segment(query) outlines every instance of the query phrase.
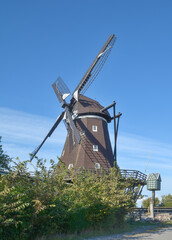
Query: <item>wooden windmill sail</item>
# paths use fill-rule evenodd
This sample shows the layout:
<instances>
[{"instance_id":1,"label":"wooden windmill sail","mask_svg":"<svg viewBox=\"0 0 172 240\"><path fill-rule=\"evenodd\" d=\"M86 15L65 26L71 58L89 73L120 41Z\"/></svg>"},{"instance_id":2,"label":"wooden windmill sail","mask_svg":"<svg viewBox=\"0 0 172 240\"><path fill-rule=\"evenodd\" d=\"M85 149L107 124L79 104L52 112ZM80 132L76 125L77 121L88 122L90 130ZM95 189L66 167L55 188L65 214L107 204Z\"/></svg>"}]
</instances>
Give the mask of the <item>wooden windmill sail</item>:
<instances>
[{"instance_id":1,"label":"wooden windmill sail","mask_svg":"<svg viewBox=\"0 0 172 240\"><path fill-rule=\"evenodd\" d=\"M48 137L50 137L63 118L67 129L67 138L62 152L61 159L66 165L66 167L70 168L72 167L79 168L83 167L87 169L96 168L108 168L112 167L116 158L116 143L113 153L110 141L108 129L108 123L114 120L115 138L115 144L117 135L118 123L116 127L116 118L119 118L121 114L115 115L115 102L109 106L105 108L98 103L98 102L83 95L94 80L98 74L110 53L116 39L114 35L111 35L102 48L86 73L78 85L73 93L69 103L67 103L65 99L70 95L70 91L60 77L54 82L52 86L59 101L61 103L64 110L57 119L54 125L38 147L33 153L31 159L33 159ZM112 118L107 110L111 107L114 107L114 114Z\"/></svg>"}]
</instances>

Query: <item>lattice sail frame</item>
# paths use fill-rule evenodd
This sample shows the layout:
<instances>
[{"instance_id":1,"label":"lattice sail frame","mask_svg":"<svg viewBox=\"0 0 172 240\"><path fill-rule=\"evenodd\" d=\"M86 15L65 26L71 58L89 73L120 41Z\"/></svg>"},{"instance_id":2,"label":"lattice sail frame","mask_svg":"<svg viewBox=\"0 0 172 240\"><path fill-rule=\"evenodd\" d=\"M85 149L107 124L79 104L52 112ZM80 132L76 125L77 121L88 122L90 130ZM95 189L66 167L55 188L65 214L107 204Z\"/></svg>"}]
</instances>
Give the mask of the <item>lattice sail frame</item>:
<instances>
[{"instance_id":1,"label":"lattice sail frame","mask_svg":"<svg viewBox=\"0 0 172 240\"><path fill-rule=\"evenodd\" d=\"M84 94L93 82L94 80L97 76L107 59L110 53L115 42L116 38L114 37L110 42L106 49L101 55L98 60L97 64L96 65L92 70L89 75L89 79L85 86L84 87L81 91L81 92L79 93Z\"/></svg>"},{"instance_id":2,"label":"lattice sail frame","mask_svg":"<svg viewBox=\"0 0 172 240\"><path fill-rule=\"evenodd\" d=\"M69 89L60 76L57 79L52 85L53 88L59 101L59 102L63 102L64 99L71 94Z\"/></svg>"}]
</instances>

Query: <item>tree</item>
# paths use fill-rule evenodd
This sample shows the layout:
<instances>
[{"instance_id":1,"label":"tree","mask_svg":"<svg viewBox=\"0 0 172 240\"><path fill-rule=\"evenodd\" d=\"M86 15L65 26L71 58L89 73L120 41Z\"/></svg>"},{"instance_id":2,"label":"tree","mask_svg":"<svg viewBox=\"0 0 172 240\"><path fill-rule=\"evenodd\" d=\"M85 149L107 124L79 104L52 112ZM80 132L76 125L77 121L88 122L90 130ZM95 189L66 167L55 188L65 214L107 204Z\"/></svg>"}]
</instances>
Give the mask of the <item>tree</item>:
<instances>
[{"instance_id":1,"label":"tree","mask_svg":"<svg viewBox=\"0 0 172 240\"><path fill-rule=\"evenodd\" d=\"M144 208L148 208L150 205L151 198L146 198L148 199L143 200L142 205ZM155 199L155 208L158 204L159 205L160 202L157 196Z\"/></svg>"},{"instance_id":2,"label":"tree","mask_svg":"<svg viewBox=\"0 0 172 240\"><path fill-rule=\"evenodd\" d=\"M170 194L166 195L164 195L163 194L162 199L161 203L163 207L172 207L172 195Z\"/></svg>"},{"instance_id":3,"label":"tree","mask_svg":"<svg viewBox=\"0 0 172 240\"><path fill-rule=\"evenodd\" d=\"M0 135L0 168L2 168L6 170L9 170L10 168L9 163L10 165L11 159L4 151L3 151L1 143L1 138L2 138Z\"/></svg>"}]
</instances>

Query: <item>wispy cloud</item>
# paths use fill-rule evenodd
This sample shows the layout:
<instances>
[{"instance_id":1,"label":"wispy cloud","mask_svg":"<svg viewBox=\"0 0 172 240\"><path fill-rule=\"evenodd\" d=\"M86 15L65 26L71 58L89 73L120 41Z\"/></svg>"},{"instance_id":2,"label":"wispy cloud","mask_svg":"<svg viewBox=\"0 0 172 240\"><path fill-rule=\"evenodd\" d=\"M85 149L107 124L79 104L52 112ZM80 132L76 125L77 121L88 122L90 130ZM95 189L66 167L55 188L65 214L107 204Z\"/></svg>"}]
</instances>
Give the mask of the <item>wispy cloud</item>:
<instances>
[{"instance_id":1,"label":"wispy cloud","mask_svg":"<svg viewBox=\"0 0 172 240\"><path fill-rule=\"evenodd\" d=\"M24 112L18 111L13 110L5 108L0 108L0 134L3 138L2 139L5 150L9 153L10 156L17 157L17 156L23 159L27 159L29 153L33 151L41 142L51 128L55 121L53 119L41 116L29 114ZM66 131L65 127L61 123L50 138L48 138L46 143L40 152L42 157L45 153L45 157L52 158L52 156L60 155L65 139Z\"/></svg>"},{"instance_id":2,"label":"wispy cloud","mask_svg":"<svg viewBox=\"0 0 172 240\"><path fill-rule=\"evenodd\" d=\"M119 139L119 149L124 152L134 152L135 154L139 154L140 157L144 157L145 153L149 153L152 152L152 158L155 154L156 155L156 159L161 161L163 159L160 157L164 156L162 157L166 159L166 161L170 160L171 159L168 159L172 157L172 145L166 144L163 143L156 140L154 140L136 135L130 134L122 133Z\"/></svg>"},{"instance_id":3,"label":"wispy cloud","mask_svg":"<svg viewBox=\"0 0 172 240\"><path fill-rule=\"evenodd\" d=\"M118 140L118 161L120 165L120 166L124 167L129 166L133 168L134 166L138 168L143 171L143 169L145 169L148 163L148 169L154 169L154 171L161 169L172 170L172 145L164 143L158 140L155 140L137 135L126 133L120 131L119 133ZM113 136L112 131L109 132L111 132L110 136L113 143Z\"/></svg>"},{"instance_id":4,"label":"wispy cloud","mask_svg":"<svg viewBox=\"0 0 172 240\"><path fill-rule=\"evenodd\" d=\"M30 146L36 146L40 144L42 140L45 136L52 126L55 120L44 116L35 115L9 109L5 108L0 108L0 134L3 138L4 143L8 146L9 150L14 148L18 143L18 146L22 145L23 150L27 151ZM138 160L137 164L147 164L145 163L150 157L150 164L157 164L162 167L169 166L172 162L172 145L162 143L156 140L154 140L137 135L120 132L118 139L118 155L119 161L125 162L125 163L130 161L128 165L137 160ZM62 148L65 141L66 134L66 130L62 122L58 127L58 128L53 134L47 141L45 145L52 149L54 146ZM110 128L110 136L113 144L113 134ZM32 147L30 150L34 149Z\"/></svg>"},{"instance_id":5,"label":"wispy cloud","mask_svg":"<svg viewBox=\"0 0 172 240\"><path fill-rule=\"evenodd\" d=\"M0 112L1 120L0 124L1 130L2 135L8 135L10 138L20 142L22 140L24 140L28 142L37 142L42 140L42 137L44 137L53 125L53 119L41 116L35 115L30 114L18 111L2 108L0 108ZM62 143L62 142L64 138L63 130L65 130L60 124L59 129L60 127L59 136L60 137L56 138L52 137L50 141L51 142Z\"/></svg>"}]
</instances>

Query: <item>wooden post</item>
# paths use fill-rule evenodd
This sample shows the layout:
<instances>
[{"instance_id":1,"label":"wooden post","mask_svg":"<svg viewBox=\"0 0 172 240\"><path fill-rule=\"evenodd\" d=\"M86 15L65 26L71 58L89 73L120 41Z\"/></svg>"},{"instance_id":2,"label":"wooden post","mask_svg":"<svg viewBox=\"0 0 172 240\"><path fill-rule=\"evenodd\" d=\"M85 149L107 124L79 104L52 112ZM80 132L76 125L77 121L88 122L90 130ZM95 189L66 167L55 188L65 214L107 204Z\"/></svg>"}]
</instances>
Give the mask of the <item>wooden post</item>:
<instances>
[{"instance_id":1,"label":"wooden post","mask_svg":"<svg viewBox=\"0 0 172 240\"><path fill-rule=\"evenodd\" d=\"M116 144L117 138L116 129L116 125L115 110L115 106L116 102L114 100L113 105L113 111L114 125L114 165L116 169L117 165L116 152Z\"/></svg>"},{"instance_id":2,"label":"wooden post","mask_svg":"<svg viewBox=\"0 0 172 240\"><path fill-rule=\"evenodd\" d=\"M154 220L155 216L154 212L155 198L155 190L152 190L152 197L150 203L150 215L153 220Z\"/></svg>"}]
</instances>

